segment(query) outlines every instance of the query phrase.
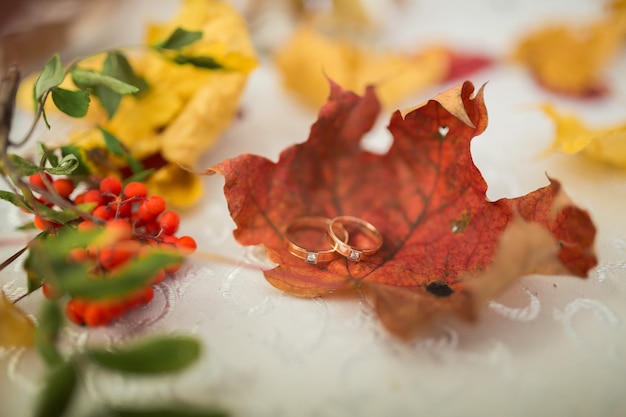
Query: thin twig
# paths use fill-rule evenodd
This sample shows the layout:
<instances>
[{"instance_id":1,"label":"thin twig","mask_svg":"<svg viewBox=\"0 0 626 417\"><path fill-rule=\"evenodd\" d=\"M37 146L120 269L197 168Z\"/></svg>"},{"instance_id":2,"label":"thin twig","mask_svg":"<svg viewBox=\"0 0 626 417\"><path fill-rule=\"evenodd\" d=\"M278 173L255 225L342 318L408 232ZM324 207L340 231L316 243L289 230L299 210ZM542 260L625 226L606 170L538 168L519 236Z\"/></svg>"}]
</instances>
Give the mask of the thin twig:
<instances>
[{"instance_id":1,"label":"thin twig","mask_svg":"<svg viewBox=\"0 0 626 417\"><path fill-rule=\"evenodd\" d=\"M28 249L28 245L27 245L5 260L0 264L0 271L1 271L8 266L18 258Z\"/></svg>"}]
</instances>

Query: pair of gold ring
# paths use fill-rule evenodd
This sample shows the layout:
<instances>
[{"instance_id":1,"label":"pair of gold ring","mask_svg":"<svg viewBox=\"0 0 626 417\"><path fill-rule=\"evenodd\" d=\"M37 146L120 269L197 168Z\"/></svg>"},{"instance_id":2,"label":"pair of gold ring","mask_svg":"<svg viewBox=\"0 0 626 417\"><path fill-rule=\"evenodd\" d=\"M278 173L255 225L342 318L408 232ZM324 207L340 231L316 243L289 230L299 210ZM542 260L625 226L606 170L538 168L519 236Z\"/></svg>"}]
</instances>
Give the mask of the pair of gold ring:
<instances>
[{"instance_id":1,"label":"pair of gold ring","mask_svg":"<svg viewBox=\"0 0 626 417\"><path fill-rule=\"evenodd\" d=\"M381 248L383 241L382 235L374 225L360 218L352 216L339 216L332 219L312 216L298 218L289 224L285 232L289 253L311 264L331 261L341 255L354 262L358 262L365 257L373 255ZM318 232L323 231L330 249L314 250L305 248L302 244L298 244L294 242L297 232L306 229ZM349 245L351 234L361 236L359 243L366 247L357 247L355 243Z\"/></svg>"}]
</instances>

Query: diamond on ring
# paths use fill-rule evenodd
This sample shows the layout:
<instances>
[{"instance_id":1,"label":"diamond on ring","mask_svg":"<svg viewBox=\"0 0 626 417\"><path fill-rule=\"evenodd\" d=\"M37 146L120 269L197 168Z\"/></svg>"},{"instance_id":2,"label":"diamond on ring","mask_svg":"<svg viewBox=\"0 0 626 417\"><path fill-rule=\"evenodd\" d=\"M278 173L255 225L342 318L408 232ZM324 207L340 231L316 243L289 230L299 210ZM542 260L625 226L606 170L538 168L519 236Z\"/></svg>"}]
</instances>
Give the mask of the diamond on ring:
<instances>
[{"instance_id":1,"label":"diamond on ring","mask_svg":"<svg viewBox=\"0 0 626 417\"><path fill-rule=\"evenodd\" d=\"M357 250L351 250L349 254L348 259L355 262L359 262L362 254L362 252Z\"/></svg>"},{"instance_id":2,"label":"diamond on ring","mask_svg":"<svg viewBox=\"0 0 626 417\"><path fill-rule=\"evenodd\" d=\"M318 260L318 253L316 252L307 252L305 261L308 263L313 264L317 264Z\"/></svg>"}]
</instances>

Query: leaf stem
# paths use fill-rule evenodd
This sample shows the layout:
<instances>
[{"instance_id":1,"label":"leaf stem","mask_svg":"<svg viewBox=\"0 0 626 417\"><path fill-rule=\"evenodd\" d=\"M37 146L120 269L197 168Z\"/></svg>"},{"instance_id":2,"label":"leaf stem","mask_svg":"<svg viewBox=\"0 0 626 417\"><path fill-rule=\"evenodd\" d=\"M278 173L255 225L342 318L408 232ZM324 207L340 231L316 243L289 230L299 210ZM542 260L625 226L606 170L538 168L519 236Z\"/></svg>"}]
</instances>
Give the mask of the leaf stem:
<instances>
[{"instance_id":1,"label":"leaf stem","mask_svg":"<svg viewBox=\"0 0 626 417\"><path fill-rule=\"evenodd\" d=\"M25 144L32 136L44 112L44 105L51 90L49 88L44 94L38 104L36 113L31 124L29 129L25 135L21 140L17 142L13 142L8 139L8 145L19 148Z\"/></svg>"}]
</instances>

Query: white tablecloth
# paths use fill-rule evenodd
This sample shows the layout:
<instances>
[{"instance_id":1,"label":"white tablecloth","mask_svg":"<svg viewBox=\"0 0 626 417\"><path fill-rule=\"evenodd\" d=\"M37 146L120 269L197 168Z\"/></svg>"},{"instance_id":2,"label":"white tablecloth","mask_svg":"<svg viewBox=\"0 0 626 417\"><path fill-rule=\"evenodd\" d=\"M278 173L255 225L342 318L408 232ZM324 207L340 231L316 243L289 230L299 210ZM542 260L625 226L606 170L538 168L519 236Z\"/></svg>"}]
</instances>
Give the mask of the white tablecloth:
<instances>
[{"instance_id":1,"label":"white tablecloth","mask_svg":"<svg viewBox=\"0 0 626 417\"><path fill-rule=\"evenodd\" d=\"M600 100L562 99L539 88L524 70L505 61L470 78L477 85L487 83L485 98L490 120L487 130L472 145L475 161L489 185L489 199L519 196L547 184L546 174L559 180L578 205L589 210L598 229L597 248L600 263L586 280L570 277L526 276L486 305L478 323L473 326L445 319L411 343L398 342L381 327L368 303L358 298L298 299L277 291L265 281L261 272L226 264L194 259L157 288L154 301L145 308L132 312L108 328L88 329L73 327L67 333L67 349L79 349L89 343L115 343L158 332L183 332L195 335L204 343L204 354L199 364L174 378L127 378L88 368L76 413L100 401L141 405L155 400L205 405L218 404L240 416L486 416L626 416L626 219L626 171L565 155L538 156L552 142L553 126L536 105L547 100L578 112L592 125L614 124L626 121L626 61L623 55L608 74L614 93ZM384 18L394 22L387 39L400 47L445 42L457 48L506 55L518 37L539 24L558 19L588 19L602 11L598 1L564 1L527 2L512 0L434 1L405 1L402 13L387 8ZM246 151L275 159L283 148L306 139L317 112L302 106L282 89L278 73L269 61L265 59L252 75L242 102L242 115L203 161L208 166ZM222 192L222 177L205 177L206 194L201 204L182 215L181 233L196 236L200 251L224 255L245 262L267 264L260 249L240 247L231 235L233 227ZM0 350L0 416L28 416L44 367L32 350ZM136 40L147 17L163 17L177 3L140 1L123 5L102 23L111 37L99 39L102 44ZM4 258L19 248L24 236L12 229L23 219L18 211L3 202L0 253ZM19 261L0 274L2 289L12 297L23 292L26 280ZM391 140L385 128L389 114L385 112L368 140L375 147ZM42 296L37 292L19 304L33 315ZM417 94L411 104L418 104L448 86L440 86Z\"/></svg>"}]
</instances>

